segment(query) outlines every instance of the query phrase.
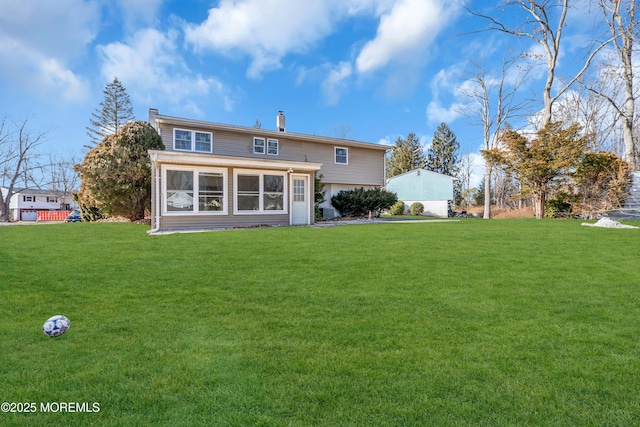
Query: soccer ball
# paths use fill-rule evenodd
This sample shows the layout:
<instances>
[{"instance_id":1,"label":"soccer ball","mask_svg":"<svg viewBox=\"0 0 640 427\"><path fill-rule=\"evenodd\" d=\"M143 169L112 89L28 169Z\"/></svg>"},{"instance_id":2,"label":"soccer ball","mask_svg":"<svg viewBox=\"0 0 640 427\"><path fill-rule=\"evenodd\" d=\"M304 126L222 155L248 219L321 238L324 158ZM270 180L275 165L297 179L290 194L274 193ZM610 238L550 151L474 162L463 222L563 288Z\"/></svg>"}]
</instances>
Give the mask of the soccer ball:
<instances>
[{"instance_id":1,"label":"soccer ball","mask_svg":"<svg viewBox=\"0 0 640 427\"><path fill-rule=\"evenodd\" d=\"M56 315L46 320L42 328L44 334L50 337L57 337L63 334L68 330L70 326L70 322L68 318L62 315Z\"/></svg>"}]
</instances>

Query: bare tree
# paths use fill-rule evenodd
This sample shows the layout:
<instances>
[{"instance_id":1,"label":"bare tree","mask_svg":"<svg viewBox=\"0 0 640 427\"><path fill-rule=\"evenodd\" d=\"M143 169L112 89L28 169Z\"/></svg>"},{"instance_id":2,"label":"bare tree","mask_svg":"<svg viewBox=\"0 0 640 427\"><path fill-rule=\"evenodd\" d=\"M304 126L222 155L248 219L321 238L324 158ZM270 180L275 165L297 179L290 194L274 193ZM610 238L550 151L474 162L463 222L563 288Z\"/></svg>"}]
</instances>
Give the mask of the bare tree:
<instances>
[{"instance_id":1,"label":"bare tree","mask_svg":"<svg viewBox=\"0 0 640 427\"><path fill-rule=\"evenodd\" d=\"M589 91L580 92L572 90L566 93L564 97L557 102L554 107L554 115L558 121L566 123L577 123L581 125L584 133L594 135L587 148L590 152L606 151L619 152L618 141L619 136L617 131L619 118L609 103L594 93Z\"/></svg>"},{"instance_id":2,"label":"bare tree","mask_svg":"<svg viewBox=\"0 0 640 427\"><path fill-rule=\"evenodd\" d=\"M334 133L336 137L341 139L345 139L349 138L352 133L353 135L353 130L351 126L348 124L340 123L334 126Z\"/></svg>"},{"instance_id":3,"label":"bare tree","mask_svg":"<svg viewBox=\"0 0 640 427\"><path fill-rule=\"evenodd\" d=\"M472 203L472 199L475 188L471 188L471 179L473 172L473 159L470 153L465 153L460 157L459 166L457 177L460 187L461 193L460 191L459 200L460 206L464 209L468 209Z\"/></svg>"},{"instance_id":4,"label":"bare tree","mask_svg":"<svg viewBox=\"0 0 640 427\"><path fill-rule=\"evenodd\" d=\"M488 21L490 26L486 29L496 31L522 38L528 38L540 45L543 50L547 69L547 75L543 90L543 113L540 128L543 128L552 122L552 106L587 70L596 54L613 39L610 39L596 45L590 52L584 61L582 68L577 72L561 87L553 87L556 80L557 63L561 53L561 42L566 19L569 8L569 0L505 0L502 4L502 9L506 11L512 8L518 8L523 10L528 14L528 18L523 22L512 27L505 24L498 19L478 12L466 7L469 12ZM552 96L552 89L556 90Z\"/></svg>"},{"instance_id":5,"label":"bare tree","mask_svg":"<svg viewBox=\"0 0 640 427\"><path fill-rule=\"evenodd\" d=\"M497 136L508 120L519 114L524 108L524 104L516 102L515 95L528 77L529 67L521 67L517 65L518 57L504 56L499 76L488 70L483 66L474 61L468 80L470 84L465 86L462 91L463 95L471 101L469 105L465 105L461 113L468 117L476 124L482 125L483 139L483 150L491 150L497 146ZM487 219L491 218L492 166L489 162L485 162L484 191L484 211L483 218Z\"/></svg>"},{"instance_id":6,"label":"bare tree","mask_svg":"<svg viewBox=\"0 0 640 427\"><path fill-rule=\"evenodd\" d=\"M638 4L637 0L600 0L600 5L607 25L612 37L612 44L619 61L607 61L603 64L605 88L589 86L588 88L606 99L613 107L621 118L622 134L625 150L625 159L636 169L640 168L640 154L634 139L634 123L636 119L635 103L638 98L638 94L634 85L634 66L633 62L634 42L640 33L637 21ZM607 91L606 86L612 79L617 82L621 82L624 89L624 96L618 96L615 92ZM597 79L602 83L604 79Z\"/></svg>"},{"instance_id":7,"label":"bare tree","mask_svg":"<svg viewBox=\"0 0 640 427\"><path fill-rule=\"evenodd\" d=\"M60 196L61 209L65 208L61 204L65 204L72 199L72 193L78 189L80 180L78 175L73 168L79 161L75 156L67 157L59 155L49 155L48 175L49 179L48 187Z\"/></svg>"},{"instance_id":8,"label":"bare tree","mask_svg":"<svg viewBox=\"0 0 640 427\"><path fill-rule=\"evenodd\" d=\"M42 167L38 162L38 155L35 149L43 143L47 131L32 133L28 127L28 119L8 125L4 117L0 123L0 172L3 186L8 190L0 193L0 221L4 222L9 221L9 203L18 184L26 187L39 187L42 176ZM12 125L14 129L8 129Z\"/></svg>"}]
</instances>

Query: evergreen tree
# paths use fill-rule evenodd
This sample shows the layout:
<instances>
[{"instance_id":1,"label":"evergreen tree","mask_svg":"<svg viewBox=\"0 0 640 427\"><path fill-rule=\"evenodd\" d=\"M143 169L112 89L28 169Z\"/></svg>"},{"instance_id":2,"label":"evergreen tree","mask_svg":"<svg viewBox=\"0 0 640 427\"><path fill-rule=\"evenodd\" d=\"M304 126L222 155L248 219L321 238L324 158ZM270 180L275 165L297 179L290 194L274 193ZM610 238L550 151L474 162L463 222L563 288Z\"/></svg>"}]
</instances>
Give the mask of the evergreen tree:
<instances>
[{"instance_id":1,"label":"evergreen tree","mask_svg":"<svg viewBox=\"0 0 640 427\"><path fill-rule=\"evenodd\" d=\"M441 123L434 134L432 144L427 151L426 168L434 172L455 177L459 171L459 158L458 151L460 146L455 135L445 123Z\"/></svg>"},{"instance_id":2,"label":"evergreen tree","mask_svg":"<svg viewBox=\"0 0 640 427\"><path fill-rule=\"evenodd\" d=\"M315 214L315 218L318 219L322 218L322 213L320 208L320 204L324 203L326 199L325 194L325 186L322 180L324 178L323 174L320 174L316 171L314 174L314 187L315 191L314 196Z\"/></svg>"},{"instance_id":3,"label":"evergreen tree","mask_svg":"<svg viewBox=\"0 0 640 427\"><path fill-rule=\"evenodd\" d=\"M86 129L92 144L86 148L90 148L102 142L106 136L115 134L127 123L135 120L133 108L126 90L117 77L111 83L107 83L103 92L105 97L98 108L93 112L90 121L90 125Z\"/></svg>"},{"instance_id":4,"label":"evergreen tree","mask_svg":"<svg viewBox=\"0 0 640 427\"><path fill-rule=\"evenodd\" d=\"M507 171L516 175L521 185L521 195L531 195L534 202L535 214L538 219L543 218L545 202L550 191L572 173L580 163L585 154L585 150L588 145L592 135L584 135L580 126L575 124L565 128L561 122L552 122L541 129L533 136L529 137L509 128L503 131L499 136L500 148L482 151L486 161L494 165L502 165Z\"/></svg>"},{"instance_id":5,"label":"evergreen tree","mask_svg":"<svg viewBox=\"0 0 640 427\"><path fill-rule=\"evenodd\" d=\"M148 150L152 149L161 150L165 148L161 138L153 127L144 121L135 121L127 124L119 131L104 138L102 142L88 152L82 164L76 165L75 169L79 174L82 180L78 201L88 211L96 208L111 216L123 216L132 221L144 218L145 210L150 209L151 201L151 171ZM83 218L88 213L83 212Z\"/></svg>"},{"instance_id":6,"label":"evergreen tree","mask_svg":"<svg viewBox=\"0 0 640 427\"><path fill-rule=\"evenodd\" d=\"M414 133L409 133L407 139L397 138L394 145L389 154L386 171L387 178L402 174L409 171L425 167L425 159L422 145Z\"/></svg>"}]
</instances>

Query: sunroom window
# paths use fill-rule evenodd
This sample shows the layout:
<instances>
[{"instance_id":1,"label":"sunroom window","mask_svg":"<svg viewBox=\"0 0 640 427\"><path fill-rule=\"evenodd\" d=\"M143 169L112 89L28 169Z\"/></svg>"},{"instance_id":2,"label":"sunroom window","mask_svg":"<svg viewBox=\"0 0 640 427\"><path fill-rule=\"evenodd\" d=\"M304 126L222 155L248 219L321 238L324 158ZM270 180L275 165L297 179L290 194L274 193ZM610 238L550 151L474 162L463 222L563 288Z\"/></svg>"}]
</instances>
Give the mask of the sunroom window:
<instances>
[{"instance_id":1,"label":"sunroom window","mask_svg":"<svg viewBox=\"0 0 640 427\"><path fill-rule=\"evenodd\" d=\"M260 208L260 175L237 175L237 210L242 211L258 211Z\"/></svg>"},{"instance_id":2,"label":"sunroom window","mask_svg":"<svg viewBox=\"0 0 640 427\"><path fill-rule=\"evenodd\" d=\"M189 167L183 167L174 169L166 168L165 173L165 199L164 210L168 213L179 213L183 212L198 213L226 213L226 201L225 197L226 179L226 172L221 169Z\"/></svg>"},{"instance_id":3,"label":"sunroom window","mask_svg":"<svg viewBox=\"0 0 640 427\"><path fill-rule=\"evenodd\" d=\"M167 170L166 177L166 208L167 212L190 212L194 211L194 171Z\"/></svg>"},{"instance_id":4,"label":"sunroom window","mask_svg":"<svg viewBox=\"0 0 640 427\"><path fill-rule=\"evenodd\" d=\"M198 185L199 193L199 211L223 211L224 195L224 177L222 173L200 172L198 176L199 186Z\"/></svg>"},{"instance_id":5,"label":"sunroom window","mask_svg":"<svg viewBox=\"0 0 640 427\"><path fill-rule=\"evenodd\" d=\"M284 177L281 175L263 175L263 210L273 210L280 211L284 209Z\"/></svg>"},{"instance_id":6,"label":"sunroom window","mask_svg":"<svg viewBox=\"0 0 640 427\"><path fill-rule=\"evenodd\" d=\"M236 212L241 213L286 213L286 173L281 173L262 171L237 171L235 176L236 182L235 188Z\"/></svg>"}]
</instances>

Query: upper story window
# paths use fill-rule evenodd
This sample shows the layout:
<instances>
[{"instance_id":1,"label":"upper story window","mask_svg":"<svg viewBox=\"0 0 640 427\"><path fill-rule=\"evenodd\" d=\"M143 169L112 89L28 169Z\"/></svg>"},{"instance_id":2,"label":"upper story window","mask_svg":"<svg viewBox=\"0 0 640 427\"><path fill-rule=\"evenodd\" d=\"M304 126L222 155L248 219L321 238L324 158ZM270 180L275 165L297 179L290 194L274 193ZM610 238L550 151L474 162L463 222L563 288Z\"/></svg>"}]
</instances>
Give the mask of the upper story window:
<instances>
[{"instance_id":1,"label":"upper story window","mask_svg":"<svg viewBox=\"0 0 640 427\"><path fill-rule=\"evenodd\" d=\"M23 196L23 201L26 202L35 202L36 200L35 196Z\"/></svg>"},{"instance_id":2,"label":"upper story window","mask_svg":"<svg viewBox=\"0 0 640 427\"><path fill-rule=\"evenodd\" d=\"M268 139L267 142L267 154L270 155L278 155L279 149L279 145L278 140L274 139Z\"/></svg>"},{"instance_id":3,"label":"upper story window","mask_svg":"<svg viewBox=\"0 0 640 427\"><path fill-rule=\"evenodd\" d=\"M174 129L174 150L212 153L212 133L180 129Z\"/></svg>"},{"instance_id":4,"label":"upper story window","mask_svg":"<svg viewBox=\"0 0 640 427\"><path fill-rule=\"evenodd\" d=\"M253 140L253 153L256 154L264 154L265 152L265 139L263 138L254 137Z\"/></svg>"},{"instance_id":5,"label":"upper story window","mask_svg":"<svg viewBox=\"0 0 640 427\"><path fill-rule=\"evenodd\" d=\"M57 203L58 201L57 197L47 197L47 203Z\"/></svg>"},{"instance_id":6,"label":"upper story window","mask_svg":"<svg viewBox=\"0 0 640 427\"><path fill-rule=\"evenodd\" d=\"M347 148L339 147L334 147L335 159L335 163L338 164L348 164L348 150Z\"/></svg>"},{"instance_id":7,"label":"upper story window","mask_svg":"<svg viewBox=\"0 0 640 427\"><path fill-rule=\"evenodd\" d=\"M253 137L253 153L256 154L279 155L279 143L277 139L268 139L257 137Z\"/></svg>"}]
</instances>

